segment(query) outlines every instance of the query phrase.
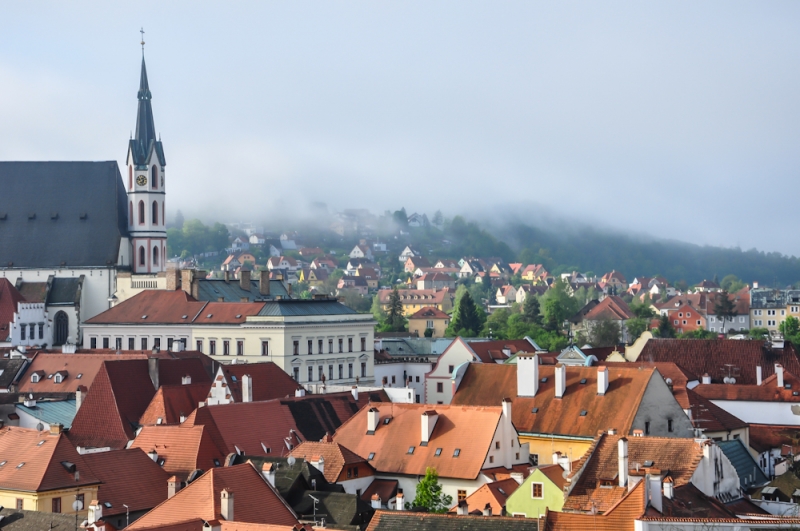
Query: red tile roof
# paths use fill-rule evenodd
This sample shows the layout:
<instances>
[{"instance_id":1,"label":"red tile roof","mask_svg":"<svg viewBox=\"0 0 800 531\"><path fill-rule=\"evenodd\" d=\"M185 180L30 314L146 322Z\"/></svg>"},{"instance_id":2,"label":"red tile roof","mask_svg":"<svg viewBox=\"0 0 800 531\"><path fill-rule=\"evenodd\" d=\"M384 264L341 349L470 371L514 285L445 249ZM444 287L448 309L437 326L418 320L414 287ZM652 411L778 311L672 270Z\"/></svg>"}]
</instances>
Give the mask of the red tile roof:
<instances>
[{"instance_id":1,"label":"red tile roof","mask_svg":"<svg viewBox=\"0 0 800 531\"><path fill-rule=\"evenodd\" d=\"M616 295L611 295L606 297L595 306L584 316L584 320L601 320L605 319L616 320L629 320L635 316L625 301Z\"/></svg>"},{"instance_id":2,"label":"red tile roof","mask_svg":"<svg viewBox=\"0 0 800 531\"><path fill-rule=\"evenodd\" d=\"M750 447L760 453L780 448L784 445L796 446L800 440L800 426L788 426L757 424L750 424L749 437Z\"/></svg>"},{"instance_id":3,"label":"red tile roof","mask_svg":"<svg viewBox=\"0 0 800 531\"><path fill-rule=\"evenodd\" d=\"M615 505L609 508L606 513L597 515L576 513L548 511L545 516L545 524L540 528L544 531L583 531L589 529L600 531L633 531L635 527L635 521L644 513L646 505L644 484L640 481L629 493L626 488L624 494Z\"/></svg>"},{"instance_id":4,"label":"red tile roof","mask_svg":"<svg viewBox=\"0 0 800 531\"><path fill-rule=\"evenodd\" d=\"M593 437L600 431L615 428L621 433L629 433L637 410L651 377L658 373L652 368L618 368L616 364L608 364L609 386L604 396L597 396L597 367L566 366L566 388L564 396L560 399L555 398L555 366L539 365L540 379L547 378L547 382L540 382L536 397L517 397L517 364L470 364L451 403L455 405L488 405L499 403L505 396L513 399L512 418L517 431L529 433L549 433L574 436ZM583 379L587 380L585 384L579 383ZM579 414L585 410L585 417Z\"/></svg>"},{"instance_id":5,"label":"red tile roof","mask_svg":"<svg viewBox=\"0 0 800 531\"><path fill-rule=\"evenodd\" d=\"M184 424L180 426L147 426L143 427L133 442L130 448L138 448L148 454L153 451L157 453L159 459L164 459L163 468L167 473L176 475L184 479L195 469L208 470L223 463L227 452L221 450L215 442L211 434L212 429L202 426L188 426Z\"/></svg>"},{"instance_id":6,"label":"red tile roof","mask_svg":"<svg viewBox=\"0 0 800 531\"><path fill-rule=\"evenodd\" d=\"M342 425L334 435L334 440L364 458L380 473L389 474L424 475L427 467L435 467L440 477L467 479L476 479L482 468L501 418L501 407L461 407L436 405L435 410L438 415L428 446L420 446L421 414L435 407L429 404L405 404L379 403L363 409ZM368 408L378 410L379 422L373 435L366 435ZM442 449L440 456L434 455L438 447ZM460 449L459 456L453 456L456 449ZM409 454L408 449L415 446L413 453Z\"/></svg>"},{"instance_id":7,"label":"red tile roof","mask_svg":"<svg viewBox=\"0 0 800 531\"><path fill-rule=\"evenodd\" d=\"M466 340L464 341L482 363L495 363L495 360L503 360L508 359L511 355L524 352L533 353L536 351L535 347L525 339L517 340L472 341ZM508 350L510 354L506 354L504 350Z\"/></svg>"},{"instance_id":8,"label":"red tile roof","mask_svg":"<svg viewBox=\"0 0 800 531\"><path fill-rule=\"evenodd\" d=\"M361 495L362 500L368 503L371 501L373 495L377 494L384 505L397 495L399 482L396 480L374 479Z\"/></svg>"},{"instance_id":9,"label":"red tile roof","mask_svg":"<svg viewBox=\"0 0 800 531\"><path fill-rule=\"evenodd\" d=\"M0 341L5 341L11 334L10 324L13 320L13 316L17 309L17 303L26 301L21 294L7 278L4 277L0 279Z\"/></svg>"},{"instance_id":10,"label":"red tile roof","mask_svg":"<svg viewBox=\"0 0 800 531\"><path fill-rule=\"evenodd\" d=\"M153 529L161 530L166 526L186 523L185 529L202 529L203 521L224 521L221 508L221 492L226 489L233 494L234 522L273 524L291 526L298 524L297 517L291 509L250 463L227 468L213 468L129 526L130 531Z\"/></svg>"},{"instance_id":11,"label":"red tile roof","mask_svg":"<svg viewBox=\"0 0 800 531\"><path fill-rule=\"evenodd\" d=\"M794 395L800 388L800 380L788 371L784 371L784 387L777 387L777 376L773 374L764 380L761 385L719 384L702 384L697 386L693 389L697 394L710 400L777 402L787 402L800 403L800 396ZM786 388L787 384L791 388Z\"/></svg>"},{"instance_id":12,"label":"red tile roof","mask_svg":"<svg viewBox=\"0 0 800 531\"><path fill-rule=\"evenodd\" d=\"M686 389L686 393L690 403L693 424L698 428L703 429L708 432L718 432L746 428L748 424L735 416L716 405L711 401L698 394L693 390Z\"/></svg>"},{"instance_id":13,"label":"red tile roof","mask_svg":"<svg viewBox=\"0 0 800 531\"><path fill-rule=\"evenodd\" d=\"M103 506L103 516L123 514L127 511L123 504L128 505L131 512L151 509L167 499L167 480L171 476L140 449L130 449L86 454L82 457L93 473L102 483L98 492L98 501L102 504L109 503L111 507Z\"/></svg>"},{"instance_id":14,"label":"red tile roof","mask_svg":"<svg viewBox=\"0 0 800 531\"><path fill-rule=\"evenodd\" d=\"M205 401L208 395L210 387L210 383L196 383L185 385L162 385L158 390L140 419L139 425L180 424L182 416L187 416L197 407L199 403Z\"/></svg>"},{"instance_id":15,"label":"red tile roof","mask_svg":"<svg viewBox=\"0 0 800 531\"><path fill-rule=\"evenodd\" d=\"M332 441L323 440L318 442L308 441L302 443L292 450L289 455L299 458L304 458L308 461L317 461L321 456L324 460L324 477L330 483L337 483L343 470L346 466L358 463L368 464L365 458L359 456L340 444Z\"/></svg>"},{"instance_id":16,"label":"red tile roof","mask_svg":"<svg viewBox=\"0 0 800 531\"><path fill-rule=\"evenodd\" d=\"M263 401L294 396L294 392L297 388L297 382L273 362L265 362L263 363L233 364L221 366L233 398L237 402L242 402L241 383L244 375L251 375L252 381L253 401Z\"/></svg>"},{"instance_id":17,"label":"red tile roof","mask_svg":"<svg viewBox=\"0 0 800 531\"><path fill-rule=\"evenodd\" d=\"M724 377L728 376L728 364L733 369L738 369L737 384L756 384L756 366L761 366L764 379L774 373L774 364L782 364L785 370L800 376L800 365L794 347L787 341L785 349L767 349L764 342L760 340L736 340L662 339L654 338L647 341L637 360L642 362L657 361L673 362L684 370L697 375L710 374L714 383L722 383Z\"/></svg>"},{"instance_id":18,"label":"red tile roof","mask_svg":"<svg viewBox=\"0 0 800 531\"><path fill-rule=\"evenodd\" d=\"M74 488L80 486L99 484L99 480L93 473L63 433L55 434L17 427L0 428L0 485L1 490L37 491ZM69 472L61 462L67 462L75 465L75 469ZM77 480L75 472L79 473Z\"/></svg>"},{"instance_id":19,"label":"red tile roof","mask_svg":"<svg viewBox=\"0 0 800 531\"><path fill-rule=\"evenodd\" d=\"M474 492L466 498L469 512L476 511L482 511L488 503L491 506L493 515L501 515L507 499L519 486L515 479L509 479L484 484ZM456 512L458 506L454 506L449 512Z\"/></svg>"},{"instance_id":20,"label":"red tile roof","mask_svg":"<svg viewBox=\"0 0 800 531\"><path fill-rule=\"evenodd\" d=\"M427 307L421 309L413 314L407 319L450 319L450 315L434 307Z\"/></svg>"}]
</instances>

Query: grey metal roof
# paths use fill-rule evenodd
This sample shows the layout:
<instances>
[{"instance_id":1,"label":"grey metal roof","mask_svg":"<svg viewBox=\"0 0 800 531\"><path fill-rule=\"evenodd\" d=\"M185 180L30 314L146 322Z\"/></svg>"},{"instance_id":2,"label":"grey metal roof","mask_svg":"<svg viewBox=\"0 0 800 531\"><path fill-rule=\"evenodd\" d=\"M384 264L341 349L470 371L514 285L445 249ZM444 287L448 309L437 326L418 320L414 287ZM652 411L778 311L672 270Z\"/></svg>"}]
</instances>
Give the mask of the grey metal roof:
<instances>
[{"instance_id":1,"label":"grey metal roof","mask_svg":"<svg viewBox=\"0 0 800 531\"><path fill-rule=\"evenodd\" d=\"M739 476L741 488L745 490L755 486L760 486L769 483L769 478L767 478L740 439L734 439L727 441L719 441L717 444L730 461L736 470Z\"/></svg>"},{"instance_id":2,"label":"grey metal roof","mask_svg":"<svg viewBox=\"0 0 800 531\"><path fill-rule=\"evenodd\" d=\"M794 289L783 290L768 288L758 288L750 290L750 296L751 300L750 307L758 309L777 309L784 308L789 304L796 303L800 304L800 290Z\"/></svg>"},{"instance_id":3,"label":"grey metal roof","mask_svg":"<svg viewBox=\"0 0 800 531\"><path fill-rule=\"evenodd\" d=\"M320 315L335 315L356 314L357 312L335 300L308 300L293 299L289 300L282 300L268 301L257 315L262 316L297 316Z\"/></svg>"},{"instance_id":4,"label":"grey metal roof","mask_svg":"<svg viewBox=\"0 0 800 531\"><path fill-rule=\"evenodd\" d=\"M17 408L47 424L60 424L66 429L70 428L76 413L76 402L73 398L68 400L50 401L38 401L35 407L28 407L22 404L18 404Z\"/></svg>"},{"instance_id":5,"label":"grey metal roof","mask_svg":"<svg viewBox=\"0 0 800 531\"><path fill-rule=\"evenodd\" d=\"M129 146L134 163L138 169L145 169L151 150L155 149L161 166L166 166L162 143L157 140L151 102L152 96L149 87L144 56L142 60L139 91L137 95L138 101L137 120L135 138L130 140Z\"/></svg>"},{"instance_id":6,"label":"grey metal roof","mask_svg":"<svg viewBox=\"0 0 800 531\"><path fill-rule=\"evenodd\" d=\"M128 201L117 164L113 161L100 162L0 162L0 268L15 267L33 268L38 267L109 267L117 264L121 238L128 235L127 226Z\"/></svg>"},{"instance_id":7,"label":"grey metal roof","mask_svg":"<svg viewBox=\"0 0 800 531\"><path fill-rule=\"evenodd\" d=\"M290 298L287 288L283 281L279 280L270 280L270 295L267 296L260 294L260 280L251 280L250 290L246 291L242 289L238 280L231 280L227 282L223 279L200 279L198 287L198 300L203 301L217 301L222 297L225 302L241 302L243 298L247 298L249 302L260 301L273 298L277 296L288 299Z\"/></svg>"},{"instance_id":8,"label":"grey metal roof","mask_svg":"<svg viewBox=\"0 0 800 531\"><path fill-rule=\"evenodd\" d=\"M80 303L80 297L83 281L83 274L79 277L73 278L56 277L52 279L52 284L47 299L47 305L68 305Z\"/></svg>"},{"instance_id":9,"label":"grey metal roof","mask_svg":"<svg viewBox=\"0 0 800 531\"><path fill-rule=\"evenodd\" d=\"M0 389L8 389L17 374L23 367L27 363L27 359L12 358L14 359L0 359Z\"/></svg>"}]
</instances>

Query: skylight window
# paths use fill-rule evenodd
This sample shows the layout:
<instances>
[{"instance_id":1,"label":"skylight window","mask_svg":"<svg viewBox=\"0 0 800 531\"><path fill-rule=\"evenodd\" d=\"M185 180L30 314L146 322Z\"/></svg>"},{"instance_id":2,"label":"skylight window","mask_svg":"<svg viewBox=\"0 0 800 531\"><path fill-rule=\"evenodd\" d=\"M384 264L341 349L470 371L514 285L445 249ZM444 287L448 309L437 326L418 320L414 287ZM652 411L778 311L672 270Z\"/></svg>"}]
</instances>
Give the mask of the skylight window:
<instances>
[{"instance_id":1,"label":"skylight window","mask_svg":"<svg viewBox=\"0 0 800 531\"><path fill-rule=\"evenodd\" d=\"M237 314L235 317L236 319L240 319L242 316L241 314Z\"/></svg>"},{"instance_id":2,"label":"skylight window","mask_svg":"<svg viewBox=\"0 0 800 531\"><path fill-rule=\"evenodd\" d=\"M587 410L581 410L580 415L581 417L585 417L587 414L588 413Z\"/></svg>"},{"instance_id":3,"label":"skylight window","mask_svg":"<svg viewBox=\"0 0 800 531\"><path fill-rule=\"evenodd\" d=\"M111 508L112 506L112 504L110 502L106 501L105 503L104 501L104 506L107 508Z\"/></svg>"},{"instance_id":4,"label":"skylight window","mask_svg":"<svg viewBox=\"0 0 800 531\"><path fill-rule=\"evenodd\" d=\"M140 318L145 319L147 318L147 315L144 315Z\"/></svg>"},{"instance_id":5,"label":"skylight window","mask_svg":"<svg viewBox=\"0 0 800 531\"><path fill-rule=\"evenodd\" d=\"M652 467L654 465L654 461L650 460L646 460L644 463L644 466L650 468L648 467Z\"/></svg>"},{"instance_id":6,"label":"skylight window","mask_svg":"<svg viewBox=\"0 0 800 531\"><path fill-rule=\"evenodd\" d=\"M440 456L442 452L442 448L437 448L435 451L435 456L438 457Z\"/></svg>"},{"instance_id":7,"label":"skylight window","mask_svg":"<svg viewBox=\"0 0 800 531\"><path fill-rule=\"evenodd\" d=\"M236 375L231 375L231 378L233 382L237 382L237 379Z\"/></svg>"},{"instance_id":8,"label":"skylight window","mask_svg":"<svg viewBox=\"0 0 800 531\"><path fill-rule=\"evenodd\" d=\"M391 419L391 417L388 417L383 420L384 425L388 425L390 423Z\"/></svg>"},{"instance_id":9,"label":"skylight window","mask_svg":"<svg viewBox=\"0 0 800 531\"><path fill-rule=\"evenodd\" d=\"M541 382L544 383L546 383L548 379L547 377L543 377L542 379L541 377Z\"/></svg>"},{"instance_id":10,"label":"skylight window","mask_svg":"<svg viewBox=\"0 0 800 531\"><path fill-rule=\"evenodd\" d=\"M539 408L537 407L533 407L531 411L533 413L537 413L539 410Z\"/></svg>"},{"instance_id":11,"label":"skylight window","mask_svg":"<svg viewBox=\"0 0 800 531\"><path fill-rule=\"evenodd\" d=\"M369 461L373 460L375 456L375 454L376 453L373 452L369 453L368 458Z\"/></svg>"},{"instance_id":12,"label":"skylight window","mask_svg":"<svg viewBox=\"0 0 800 531\"><path fill-rule=\"evenodd\" d=\"M459 457L461 452L460 448L456 448L453 453L453 457Z\"/></svg>"},{"instance_id":13,"label":"skylight window","mask_svg":"<svg viewBox=\"0 0 800 531\"><path fill-rule=\"evenodd\" d=\"M22 468L25 464L25 462L21 462L16 468L18 469Z\"/></svg>"},{"instance_id":14,"label":"skylight window","mask_svg":"<svg viewBox=\"0 0 800 531\"><path fill-rule=\"evenodd\" d=\"M81 373L77 374L76 379L81 379L83 375L84 374Z\"/></svg>"},{"instance_id":15,"label":"skylight window","mask_svg":"<svg viewBox=\"0 0 800 531\"><path fill-rule=\"evenodd\" d=\"M183 319L187 319L188 317L188 315L182 315L181 318Z\"/></svg>"},{"instance_id":16,"label":"skylight window","mask_svg":"<svg viewBox=\"0 0 800 531\"><path fill-rule=\"evenodd\" d=\"M0 466L4 466L7 462L6 460L2 460L4 461L0 462Z\"/></svg>"},{"instance_id":17,"label":"skylight window","mask_svg":"<svg viewBox=\"0 0 800 531\"><path fill-rule=\"evenodd\" d=\"M414 446L410 446L407 452L407 454L412 455L414 452L415 448Z\"/></svg>"},{"instance_id":18,"label":"skylight window","mask_svg":"<svg viewBox=\"0 0 800 531\"><path fill-rule=\"evenodd\" d=\"M44 444L45 442L45 440L42 440L38 442L37 445L38 446L40 446Z\"/></svg>"},{"instance_id":19,"label":"skylight window","mask_svg":"<svg viewBox=\"0 0 800 531\"><path fill-rule=\"evenodd\" d=\"M580 384L586 384L587 380L588 379L584 378L580 380Z\"/></svg>"},{"instance_id":20,"label":"skylight window","mask_svg":"<svg viewBox=\"0 0 800 531\"><path fill-rule=\"evenodd\" d=\"M213 459L213 464L214 462L215 467L219 467L220 465L220 461L217 459Z\"/></svg>"},{"instance_id":21,"label":"skylight window","mask_svg":"<svg viewBox=\"0 0 800 531\"><path fill-rule=\"evenodd\" d=\"M207 314L207 318L209 319L212 318L213 314Z\"/></svg>"}]
</instances>

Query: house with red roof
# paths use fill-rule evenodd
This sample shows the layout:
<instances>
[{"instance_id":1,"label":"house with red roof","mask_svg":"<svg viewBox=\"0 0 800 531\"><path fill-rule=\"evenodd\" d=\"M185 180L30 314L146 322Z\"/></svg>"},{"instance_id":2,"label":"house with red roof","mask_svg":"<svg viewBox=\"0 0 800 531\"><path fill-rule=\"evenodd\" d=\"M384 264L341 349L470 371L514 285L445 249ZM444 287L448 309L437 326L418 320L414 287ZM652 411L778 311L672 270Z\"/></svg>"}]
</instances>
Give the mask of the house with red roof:
<instances>
[{"instance_id":1,"label":"house with red roof","mask_svg":"<svg viewBox=\"0 0 800 531\"><path fill-rule=\"evenodd\" d=\"M588 335L591 333L592 328L602 321L610 321L618 324L620 331L620 340L625 343L629 340L625 322L635 317L635 316L626 302L620 297L613 295L609 295L598 302L594 301L590 301L587 305L584 310L579 311L571 320L573 331L580 331Z\"/></svg>"},{"instance_id":2,"label":"house with red roof","mask_svg":"<svg viewBox=\"0 0 800 531\"><path fill-rule=\"evenodd\" d=\"M419 310L408 318L408 327L409 333L418 335L416 337L426 337L426 331L431 330L431 338L441 338L445 336L445 333L450 321L451 316L436 308L432 307L427 307Z\"/></svg>"},{"instance_id":3,"label":"house with red roof","mask_svg":"<svg viewBox=\"0 0 800 531\"><path fill-rule=\"evenodd\" d=\"M433 272L431 273L427 273L417 278L416 279L416 286L418 290L435 289L442 289L447 288L455 291L455 279L450 275L443 272Z\"/></svg>"},{"instance_id":4,"label":"house with red roof","mask_svg":"<svg viewBox=\"0 0 800 531\"><path fill-rule=\"evenodd\" d=\"M304 459L323 473L326 480L330 483L340 484L347 494L357 494L365 491L375 479L375 470L365 458L356 454L340 444L333 441L333 437L329 435L318 441L305 441L293 449L289 455L299 459Z\"/></svg>"}]
</instances>

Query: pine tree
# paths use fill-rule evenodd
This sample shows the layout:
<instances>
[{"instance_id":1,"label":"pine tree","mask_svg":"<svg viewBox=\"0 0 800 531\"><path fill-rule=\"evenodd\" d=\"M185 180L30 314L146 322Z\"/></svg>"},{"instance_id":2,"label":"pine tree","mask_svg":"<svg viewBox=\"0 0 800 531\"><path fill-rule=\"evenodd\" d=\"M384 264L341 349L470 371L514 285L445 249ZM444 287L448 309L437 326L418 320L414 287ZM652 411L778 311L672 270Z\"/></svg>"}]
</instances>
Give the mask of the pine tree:
<instances>
[{"instance_id":1,"label":"pine tree","mask_svg":"<svg viewBox=\"0 0 800 531\"><path fill-rule=\"evenodd\" d=\"M389 307L387 315L386 322L391 330L397 332L404 331L406 327L406 322L403 305L397 288L396 286L392 292L389 299Z\"/></svg>"},{"instance_id":2,"label":"pine tree","mask_svg":"<svg viewBox=\"0 0 800 531\"><path fill-rule=\"evenodd\" d=\"M725 324L729 319L732 323L737 315L738 316L734 302L731 300L727 291L720 291L717 295L714 307L714 313L718 319L722 320L721 332L725 332Z\"/></svg>"},{"instance_id":3,"label":"pine tree","mask_svg":"<svg viewBox=\"0 0 800 531\"><path fill-rule=\"evenodd\" d=\"M483 328L478 310L472 297L469 292L465 292L459 301L454 317L449 328L454 335L463 332L464 335L475 336Z\"/></svg>"},{"instance_id":4,"label":"pine tree","mask_svg":"<svg viewBox=\"0 0 800 531\"><path fill-rule=\"evenodd\" d=\"M417 485L415 498L407 508L424 508L433 513L446 513L452 503L452 496L446 495L442 493L442 487L438 481L438 474L434 468L427 467L425 476Z\"/></svg>"},{"instance_id":5,"label":"pine tree","mask_svg":"<svg viewBox=\"0 0 800 531\"><path fill-rule=\"evenodd\" d=\"M523 306L522 314L525 322L541 325L542 323L542 317L540 311L540 306L538 298L531 293L526 295L526 297Z\"/></svg>"}]
</instances>

